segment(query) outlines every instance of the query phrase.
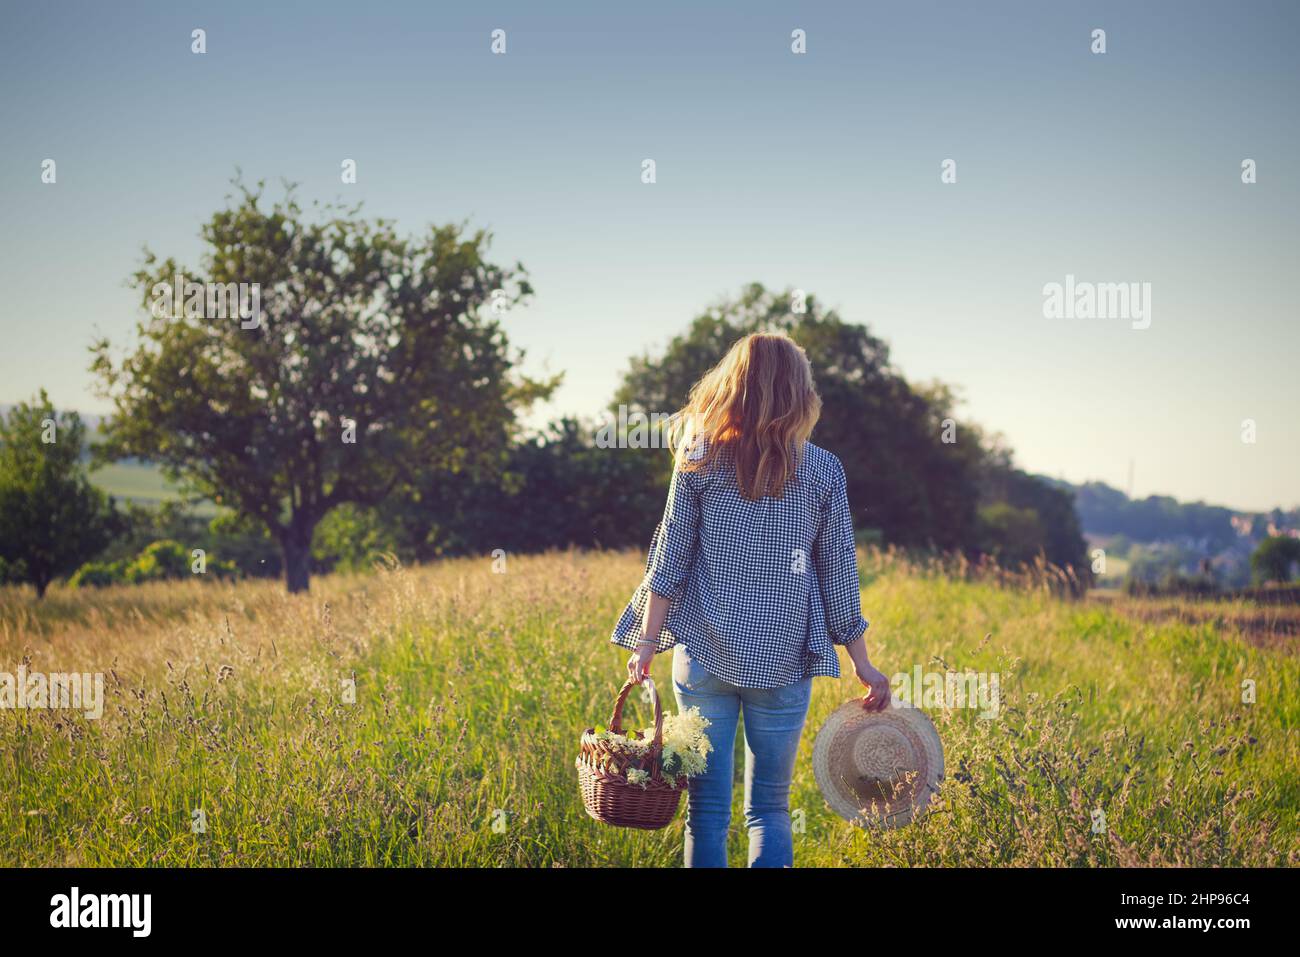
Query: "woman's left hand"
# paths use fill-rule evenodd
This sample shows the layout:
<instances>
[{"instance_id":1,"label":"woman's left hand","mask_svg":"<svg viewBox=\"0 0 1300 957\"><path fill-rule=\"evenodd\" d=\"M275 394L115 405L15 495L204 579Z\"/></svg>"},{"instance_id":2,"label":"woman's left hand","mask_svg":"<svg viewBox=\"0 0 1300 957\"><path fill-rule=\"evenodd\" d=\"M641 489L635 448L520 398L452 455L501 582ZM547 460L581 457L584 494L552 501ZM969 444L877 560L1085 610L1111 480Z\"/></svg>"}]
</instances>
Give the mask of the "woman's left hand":
<instances>
[{"instance_id":1,"label":"woman's left hand","mask_svg":"<svg viewBox=\"0 0 1300 957\"><path fill-rule=\"evenodd\" d=\"M889 679L881 672L868 662L860 664L855 661L855 669L857 677L861 684L868 689L868 693L863 700L863 708L868 711L882 711L890 704L891 694Z\"/></svg>"},{"instance_id":2,"label":"woman's left hand","mask_svg":"<svg viewBox=\"0 0 1300 957\"><path fill-rule=\"evenodd\" d=\"M627 666L630 680L638 684L645 678L649 676L651 666L655 652L655 645L651 643L640 643L627 662Z\"/></svg>"}]
</instances>

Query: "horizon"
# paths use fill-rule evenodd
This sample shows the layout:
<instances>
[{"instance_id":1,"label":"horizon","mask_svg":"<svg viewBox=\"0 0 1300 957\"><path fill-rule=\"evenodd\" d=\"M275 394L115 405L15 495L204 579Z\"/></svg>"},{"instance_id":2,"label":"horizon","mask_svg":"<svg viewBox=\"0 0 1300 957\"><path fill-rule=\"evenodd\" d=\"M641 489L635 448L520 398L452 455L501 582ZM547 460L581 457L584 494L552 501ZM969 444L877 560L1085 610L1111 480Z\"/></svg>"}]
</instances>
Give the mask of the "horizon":
<instances>
[{"instance_id":1,"label":"horizon","mask_svg":"<svg viewBox=\"0 0 1300 957\"><path fill-rule=\"evenodd\" d=\"M890 344L892 361L912 384L940 379L965 398L958 415L1006 438L1020 469L1073 483L1100 481L1140 499L1155 494L1253 512L1300 507L1300 425L1284 410L1300 407L1299 340L1289 286L1300 192L1288 163L1300 147L1300 122L1289 100L1300 71L1287 41L1300 21L1296 7L1261 3L1246 17L1212 4L1101 5L1089 11L1008 3L985 9L799 9L756 3L744 15L666 3L651 16L584 5L551 12L508 3L489 15L408 5L362 10L331 3L324 25L295 6L194 11L135 3L8 11L0 73L12 94L0 106L11 145L0 159L0 203L11 226L0 241L0 274L9 290L0 371L4 401L27 401L44 385L56 406L101 415L110 410L93 393L86 346L98 331L122 348L140 314L136 294L124 286L144 246L197 268L199 227L221 204L237 166L275 198L280 177L299 183L301 200L363 202L365 215L393 218L402 234L452 220L492 230L497 262L523 261L537 292L531 305L506 313L502 325L530 374L566 373L557 395L524 418L533 427L569 414L588 419L606 407L631 356L658 351L712 303L752 282L803 289ZM1045 318L1045 287L1074 283L1144 287L1145 320ZM489 33L507 30L508 54L490 54ZM192 28L207 30L207 54L190 53ZM340 161L357 160L357 183L340 183ZM791 54L791 30L806 30L807 54ZM1088 50L1093 28L1106 29L1106 53ZM45 158L58 161L57 183L40 182ZM656 160L657 182L639 181L644 158ZM1245 419L1258 423L1257 443L1240 440ZM956 160L956 183L940 182L945 160ZM1258 165L1257 182L1240 179L1245 158Z\"/></svg>"}]
</instances>

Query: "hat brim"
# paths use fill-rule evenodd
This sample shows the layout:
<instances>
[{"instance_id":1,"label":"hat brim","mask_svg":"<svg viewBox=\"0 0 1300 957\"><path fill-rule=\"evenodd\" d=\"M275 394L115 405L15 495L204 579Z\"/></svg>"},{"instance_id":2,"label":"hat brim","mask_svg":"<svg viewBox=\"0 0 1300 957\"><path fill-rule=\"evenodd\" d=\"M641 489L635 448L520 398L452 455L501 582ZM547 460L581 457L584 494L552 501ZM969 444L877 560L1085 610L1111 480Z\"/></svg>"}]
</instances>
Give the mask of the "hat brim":
<instances>
[{"instance_id":1,"label":"hat brim","mask_svg":"<svg viewBox=\"0 0 1300 957\"><path fill-rule=\"evenodd\" d=\"M922 710L908 705L887 707L883 712L864 711L861 699L850 700L833 712L819 731L814 744L813 761L815 777L825 800L836 814L861 827L900 828L925 813L943 777L944 764L941 740L930 718Z\"/></svg>"}]
</instances>

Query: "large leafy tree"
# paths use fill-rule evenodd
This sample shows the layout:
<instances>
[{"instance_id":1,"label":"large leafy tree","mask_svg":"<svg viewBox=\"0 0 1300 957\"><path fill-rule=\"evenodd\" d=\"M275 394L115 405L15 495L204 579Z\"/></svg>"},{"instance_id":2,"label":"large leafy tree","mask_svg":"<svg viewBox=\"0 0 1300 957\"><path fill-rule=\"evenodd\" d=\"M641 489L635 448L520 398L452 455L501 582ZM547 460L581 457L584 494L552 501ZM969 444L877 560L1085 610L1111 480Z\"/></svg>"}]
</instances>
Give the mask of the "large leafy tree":
<instances>
[{"instance_id":1,"label":"large leafy tree","mask_svg":"<svg viewBox=\"0 0 1300 957\"><path fill-rule=\"evenodd\" d=\"M521 265L506 269L486 261L489 235L452 224L413 238L400 237L389 220L363 220L358 207L316 206L306 215L291 190L267 208L261 183L253 189L236 182L236 192L200 231L206 247L198 270L149 254L134 278L149 316L138 324L135 350L117 359L108 341L97 342L93 367L117 411L108 428L105 455L137 455L158 462L197 491L264 525L280 544L287 587L292 592L308 588L312 535L322 517L341 504L374 505L422 473L467 474L498 459L511 434L517 408L550 388L513 373L518 354L510 349L495 315L532 293ZM261 320L212 317L212 310L176 309L162 286L178 274L202 284L258 283Z\"/></svg>"},{"instance_id":2,"label":"large leafy tree","mask_svg":"<svg viewBox=\"0 0 1300 957\"><path fill-rule=\"evenodd\" d=\"M35 403L20 403L0 420L0 563L11 580L31 582L39 600L54 579L66 575L96 556L120 527L111 501L90 483L83 459L85 427L76 413L57 414L43 389Z\"/></svg>"},{"instance_id":3,"label":"large leafy tree","mask_svg":"<svg viewBox=\"0 0 1300 957\"><path fill-rule=\"evenodd\" d=\"M939 385L915 390L891 364L887 345L861 325L847 323L812 296L803 297L803 311L794 312L792 291L777 293L752 283L737 298L721 302L697 317L685 333L673 338L662 355L635 358L613 402L649 412L673 412L684 404L692 384L723 356L734 340L753 331L786 330L807 351L824 407L812 439L838 454L844 464L857 527L878 529L888 541L904 545L964 548L975 542L978 469L985 455L981 433L954 421L945 443L945 420L950 417L951 395Z\"/></svg>"}]
</instances>

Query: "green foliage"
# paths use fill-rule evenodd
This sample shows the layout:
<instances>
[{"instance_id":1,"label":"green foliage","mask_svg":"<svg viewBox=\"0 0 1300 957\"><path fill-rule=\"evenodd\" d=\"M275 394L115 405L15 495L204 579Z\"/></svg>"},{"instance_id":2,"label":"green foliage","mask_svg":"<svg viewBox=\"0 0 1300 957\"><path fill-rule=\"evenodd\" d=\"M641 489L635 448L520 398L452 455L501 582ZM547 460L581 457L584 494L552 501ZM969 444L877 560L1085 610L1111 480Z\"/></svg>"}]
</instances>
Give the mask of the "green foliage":
<instances>
[{"instance_id":1,"label":"green foliage","mask_svg":"<svg viewBox=\"0 0 1300 957\"><path fill-rule=\"evenodd\" d=\"M1077 576L1091 581L1091 568L1071 490L1053 482L1029 475L1003 462L993 461L985 468L981 485L981 500L987 503L981 514L984 535L992 535L991 539L980 538L981 546L1002 560L1004 549L1011 563L1028 562L1041 551L1048 562L1061 567L1072 566ZM986 524L991 518L997 527ZM999 504L1006 505L1005 509L995 508Z\"/></svg>"},{"instance_id":2,"label":"green foliage","mask_svg":"<svg viewBox=\"0 0 1300 957\"><path fill-rule=\"evenodd\" d=\"M235 512L225 511L211 520L207 530L212 549L233 564L241 575L256 577L278 577L282 572L282 561L279 547L267 528L257 520Z\"/></svg>"},{"instance_id":3,"label":"green foliage","mask_svg":"<svg viewBox=\"0 0 1300 957\"><path fill-rule=\"evenodd\" d=\"M69 586L75 589L91 587L106 587L112 585L122 584L126 582L125 572L129 562L122 560L108 562L97 561L84 564L69 578Z\"/></svg>"},{"instance_id":4,"label":"green foliage","mask_svg":"<svg viewBox=\"0 0 1300 957\"><path fill-rule=\"evenodd\" d=\"M1088 576L1085 548L1070 494L1013 468L1010 455L997 436L987 436L977 425L959 420L954 391L940 382L911 386L891 364L887 345L862 326L847 323L813 296L805 297L806 312L791 313L792 290L777 294L753 283L736 299L721 302L697 317L685 333L674 338L661 356L635 358L613 402L646 412L672 413L683 406L694 382L717 362L737 338L755 331L784 330L807 351L824 407L812 439L833 451L845 465L856 526L893 545L991 553L1012 562L1031 561L1041 550L1049 561ZM645 474L661 475L660 496L667 479L666 464ZM976 506L1006 505L979 515ZM947 431L956 441L942 440Z\"/></svg>"},{"instance_id":5,"label":"green foliage","mask_svg":"<svg viewBox=\"0 0 1300 957\"><path fill-rule=\"evenodd\" d=\"M996 558L1000 564L1009 567L1032 563L1039 554L1044 552L1047 532L1034 509L1016 507L1004 502L998 502L983 506L979 509L980 533L980 550Z\"/></svg>"},{"instance_id":6,"label":"green foliage","mask_svg":"<svg viewBox=\"0 0 1300 957\"><path fill-rule=\"evenodd\" d=\"M120 563L123 570L153 543L170 540L181 544L186 556L194 549L202 549L207 555L207 573L211 574L216 566L233 576L275 577L282 571L278 547L265 528L254 520L242 519L235 513L224 510L209 519L201 510L183 501L175 500L149 506L127 502L123 511L123 531L101 556L99 564L112 565ZM220 555L223 561L214 566L213 555Z\"/></svg>"},{"instance_id":7,"label":"green foliage","mask_svg":"<svg viewBox=\"0 0 1300 957\"><path fill-rule=\"evenodd\" d=\"M475 511L492 530L492 540L508 551L535 551L571 545L602 548L643 547L663 508L663 497L671 464L671 454L664 449L602 448L593 444L597 426L566 417L532 440L521 442L510 454L508 473L511 481L504 490L478 502Z\"/></svg>"},{"instance_id":8,"label":"green foliage","mask_svg":"<svg viewBox=\"0 0 1300 957\"><path fill-rule=\"evenodd\" d=\"M81 457L86 430L76 413L58 415L43 390L34 404L19 403L0 422L0 558L5 562L5 578L32 583L40 599L53 579L69 574L82 563L98 554L120 528L112 501L91 484Z\"/></svg>"},{"instance_id":9,"label":"green foliage","mask_svg":"<svg viewBox=\"0 0 1300 957\"><path fill-rule=\"evenodd\" d=\"M151 544L125 568L124 576L127 583L138 584L148 581L171 580L178 579L190 574L190 558L185 548L175 541L159 541Z\"/></svg>"},{"instance_id":10,"label":"green foliage","mask_svg":"<svg viewBox=\"0 0 1300 957\"><path fill-rule=\"evenodd\" d=\"M174 581L193 577L226 580L238 577L240 573L233 562L205 556L204 570L201 575L193 570L194 557L186 547L175 541L161 540L150 543L134 558L85 563L68 581L72 588L99 587L126 584L138 585L149 582Z\"/></svg>"},{"instance_id":11,"label":"green foliage","mask_svg":"<svg viewBox=\"0 0 1300 957\"><path fill-rule=\"evenodd\" d=\"M292 197L264 212L259 194L243 190L241 199L206 226L208 274L221 283L260 277L266 314L258 329L241 329L238 321L163 315L141 324L139 350L116 366L100 342L95 366L119 409L104 455L148 455L226 508L207 530L243 574L267 574L282 566L292 591L305 586L309 571L362 569L389 552L405 562L500 548L512 553L568 546L642 546L661 510L672 459L663 449L598 447L598 424L565 418L528 438L514 434L514 410L555 384L510 379L512 358L495 324L481 315L488 290L512 283L516 300L529 292L522 274L490 267L480 256L487 237L440 228L423 244L396 238L387 222L368 223L333 207L328 225L307 222ZM992 554L1011 564L1037 556L1086 571L1084 546L1068 493L1012 468L1009 453L972 423L958 422L953 391L938 382L914 388L891 366L886 345L808 296L803 314L789 312L790 297L755 285L702 314L657 358L636 358L612 404L651 413L676 411L694 383L740 335L760 329L785 328L808 350L825 404L815 436L845 461L857 526L875 543ZM159 522L144 522L117 559L160 537L195 543L204 537L191 526L175 534L162 526L179 519L159 514ZM179 269L150 257L136 278L146 296ZM356 420L358 444L342 442L342 429ZM378 306L363 296L366 281L378 281ZM954 426L956 442L941 440Z\"/></svg>"},{"instance_id":12,"label":"green foliage","mask_svg":"<svg viewBox=\"0 0 1300 957\"><path fill-rule=\"evenodd\" d=\"M1206 540L1212 551L1232 546L1238 536L1231 523L1234 513L1231 509L1199 503L1180 503L1169 496L1150 496L1144 499L1131 499L1121 491L1099 482L1089 482L1074 488L1077 511L1084 526L1091 533L1104 535L1119 534L1134 542L1146 543L1179 539Z\"/></svg>"},{"instance_id":13,"label":"green foliage","mask_svg":"<svg viewBox=\"0 0 1300 957\"><path fill-rule=\"evenodd\" d=\"M367 571L386 554L397 553L391 530L387 528L374 508L362 508L350 503L337 508L327 515L317 527L313 543L312 554L314 567L322 570L353 571Z\"/></svg>"},{"instance_id":14,"label":"green foliage","mask_svg":"<svg viewBox=\"0 0 1300 957\"><path fill-rule=\"evenodd\" d=\"M1284 583L1293 580L1295 566L1300 563L1300 539L1289 536L1270 536L1263 541L1250 557L1252 572L1260 583L1274 582Z\"/></svg>"},{"instance_id":15,"label":"green foliage","mask_svg":"<svg viewBox=\"0 0 1300 957\"><path fill-rule=\"evenodd\" d=\"M512 375L515 359L493 313L532 293L521 267L506 270L484 259L489 235L449 224L412 240L398 236L389 220L364 220L356 207L316 206L314 216L305 215L291 192L267 210L258 189L237 185L237 195L201 229L206 248L198 270L149 254L134 277L148 316L137 325L137 349L115 362L108 341L97 342L93 367L116 410L101 457L140 456L157 462L213 500L263 524L279 542L290 591L307 588L312 536L321 519L341 503L376 504L421 471L470 471L507 442L517 406L547 392L549 386ZM178 274L195 283L259 283L261 314L251 319L202 317L158 298Z\"/></svg>"},{"instance_id":16,"label":"green foliage","mask_svg":"<svg viewBox=\"0 0 1300 957\"><path fill-rule=\"evenodd\" d=\"M105 563L132 559L153 542L171 540L186 544L188 548L202 548L212 552L213 546L207 531L208 520L199 515L184 501L172 500L153 505L145 505L134 502L123 503L120 510L121 529L111 544L98 558Z\"/></svg>"},{"instance_id":17,"label":"green foliage","mask_svg":"<svg viewBox=\"0 0 1300 957\"><path fill-rule=\"evenodd\" d=\"M806 312L791 313L792 290L774 293L755 282L734 300L722 301L696 318L685 334L674 337L661 357L635 358L613 402L647 412L672 413L683 406L693 383L721 358L736 339L754 331L786 330L807 352L823 403L822 415L812 439L838 454L846 469L856 525L880 527L886 539L894 544L959 548L971 544L975 525L976 481L975 466L984 456L974 432L954 443L941 442L942 421L948 410L910 386L891 364L887 345L862 326L847 323L813 296L806 297Z\"/></svg>"},{"instance_id":18,"label":"green foliage","mask_svg":"<svg viewBox=\"0 0 1300 957\"><path fill-rule=\"evenodd\" d=\"M380 555L392 553L404 562L426 561L444 556L502 550L512 554L573 546L605 548L643 547L663 507L663 494L672 459L664 449L615 449L598 447L594 441L598 425L564 417L532 436L519 439L486 476L446 477L434 474L400 489L374 509L339 510L319 526L312 552L317 567L366 568Z\"/></svg>"}]
</instances>

